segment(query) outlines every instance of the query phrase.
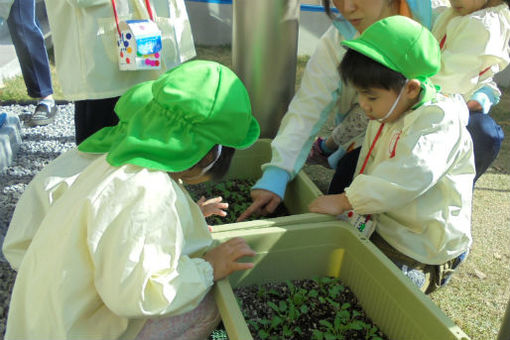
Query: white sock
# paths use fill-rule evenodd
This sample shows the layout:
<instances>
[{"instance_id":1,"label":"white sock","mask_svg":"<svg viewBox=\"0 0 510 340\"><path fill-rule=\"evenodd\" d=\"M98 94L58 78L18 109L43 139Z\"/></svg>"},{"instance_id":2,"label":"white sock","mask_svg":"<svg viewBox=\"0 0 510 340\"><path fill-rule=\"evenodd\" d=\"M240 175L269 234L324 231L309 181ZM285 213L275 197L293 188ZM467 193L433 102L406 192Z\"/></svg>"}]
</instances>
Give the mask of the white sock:
<instances>
[{"instance_id":1,"label":"white sock","mask_svg":"<svg viewBox=\"0 0 510 340\"><path fill-rule=\"evenodd\" d=\"M50 110L54 105L55 107L55 100L53 98L49 99L50 98L46 98L44 99L39 101L38 104L42 104L46 105Z\"/></svg>"}]
</instances>

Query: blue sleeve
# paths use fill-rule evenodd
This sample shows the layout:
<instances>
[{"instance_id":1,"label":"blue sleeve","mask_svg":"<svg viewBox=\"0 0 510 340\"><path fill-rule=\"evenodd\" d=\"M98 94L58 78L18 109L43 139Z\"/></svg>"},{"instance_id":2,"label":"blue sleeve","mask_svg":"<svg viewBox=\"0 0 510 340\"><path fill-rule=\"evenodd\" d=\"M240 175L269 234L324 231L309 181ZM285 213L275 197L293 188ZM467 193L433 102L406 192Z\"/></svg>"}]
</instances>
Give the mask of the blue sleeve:
<instances>
[{"instance_id":1,"label":"blue sleeve","mask_svg":"<svg viewBox=\"0 0 510 340\"><path fill-rule=\"evenodd\" d=\"M286 187L290 177L288 173L284 170L276 167L267 167L264 171L262 176L251 189L262 189L270 191L276 194L283 200L285 193Z\"/></svg>"},{"instance_id":2,"label":"blue sleeve","mask_svg":"<svg viewBox=\"0 0 510 340\"><path fill-rule=\"evenodd\" d=\"M490 87L484 86L473 94L470 99L478 102L482 107L482 112L486 114L489 112L491 107L496 104L499 103L500 98L494 92Z\"/></svg>"},{"instance_id":3,"label":"blue sleeve","mask_svg":"<svg viewBox=\"0 0 510 340\"><path fill-rule=\"evenodd\" d=\"M413 15L419 22L430 30L432 27L432 5L430 0L406 0Z\"/></svg>"}]
</instances>

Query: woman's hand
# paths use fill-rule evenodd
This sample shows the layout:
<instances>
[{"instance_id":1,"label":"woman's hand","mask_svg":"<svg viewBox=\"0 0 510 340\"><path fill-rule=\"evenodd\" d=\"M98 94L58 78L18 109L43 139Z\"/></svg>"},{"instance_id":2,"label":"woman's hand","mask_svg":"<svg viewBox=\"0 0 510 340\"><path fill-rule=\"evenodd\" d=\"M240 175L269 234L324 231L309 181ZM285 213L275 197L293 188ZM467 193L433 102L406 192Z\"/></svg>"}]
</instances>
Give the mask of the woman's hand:
<instances>
[{"instance_id":1,"label":"woman's hand","mask_svg":"<svg viewBox=\"0 0 510 340\"><path fill-rule=\"evenodd\" d=\"M206 199L203 195L197 202L197 203L201 210L204 217L208 217L212 215L216 215L218 216L225 217L228 213L223 209L228 209L229 206L228 203L222 203L222 197L219 196L217 197L206 200Z\"/></svg>"},{"instance_id":2,"label":"woman's hand","mask_svg":"<svg viewBox=\"0 0 510 340\"><path fill-rule=\"evenodd\" d=\"M237 262L237 260L245 256L255 256L256 254L247 244L244 239L238 237L229 240L212 249L205 254L203 258L210 263L214 271L214 281L216 281L224 278L236 271L253 268L254 264L252 263L245 263Z\"/></svg>"},{"instance_id":3,"label":"woman's hand","mask_svg":"<svg viewBox=\"0 0 510 340\"><path fill-rule=\"evenodd\" d=\"M267 190L261 189L255 189L251 191L251 195L253 202L238 218L236 222L240 222L251 216L253 214L260 215L264 216L274 212L275 210L281 202L281 198L273 192Z\"/></svg>"},{"instance_id":4,"label":"woman's hand","mask_svg":"<svg viewBox=\"0 0 510 340\"><path fill-rule=\"evenodd\" d=\"M313 201L313 202L309 204L309 209L311 212L318 213L327 214L337 216L348 210L352 210L352 206L344 192L343 194L327 195L320 196Z\"/></svg>"}]
</instances>

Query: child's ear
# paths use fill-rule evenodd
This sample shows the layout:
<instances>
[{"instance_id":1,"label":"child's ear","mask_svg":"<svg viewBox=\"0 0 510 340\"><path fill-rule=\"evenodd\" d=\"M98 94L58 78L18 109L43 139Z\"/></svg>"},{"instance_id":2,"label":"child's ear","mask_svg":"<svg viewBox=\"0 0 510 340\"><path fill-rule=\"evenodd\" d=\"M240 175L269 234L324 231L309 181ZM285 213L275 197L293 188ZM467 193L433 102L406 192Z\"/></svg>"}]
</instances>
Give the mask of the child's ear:
<instances>
[{"instance_id":1,"label":"child's ear","mask_svg":"<svg viewBox=\"0 0 510 340\"><path fill-rule=\"evenodd\" d=\"M406 88L406 93L409 99L416 99L420 95L421 89L421 83L419 80L415 79L410 79L406 85L407 89Z\"/></svg>"}]
</instances>

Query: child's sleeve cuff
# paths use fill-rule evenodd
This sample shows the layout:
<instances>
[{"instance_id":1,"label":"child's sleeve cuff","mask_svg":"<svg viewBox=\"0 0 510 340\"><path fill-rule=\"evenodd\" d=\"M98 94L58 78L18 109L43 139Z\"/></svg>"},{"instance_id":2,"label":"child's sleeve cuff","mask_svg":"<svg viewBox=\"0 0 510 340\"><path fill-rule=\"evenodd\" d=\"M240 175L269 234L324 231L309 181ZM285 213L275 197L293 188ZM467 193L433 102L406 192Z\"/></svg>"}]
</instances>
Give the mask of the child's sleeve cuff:
<instances>
[{"instance_id":1,"label":"child's sleeve cuff","mask_svg":"<svg viewBox=\"0 0 510 340\"><path fill-rule=\"evenodd\" d=\"M473 100L479 103L482 107L482 112L486 114L490 111L490 109L493 104L497 104L499 101L499 97L495 96L493 91L489 88L487 87L483 87L477 91L472 95L471 100Z\"/></svg>"},{"instance_id":2,"label":"child's sleeve cuff","mask_svg":"<svg viewBox=\"0 0 510 340\"><path fill-rule=\"evenodd\" d=\"M288 173L284 170L276 167L267 167L264 171L262 176L251 189L262 189L270 191L277 195L283 200L285 194L286 188L288 182L290 177Z\"/></svg>"}]
</instances>

